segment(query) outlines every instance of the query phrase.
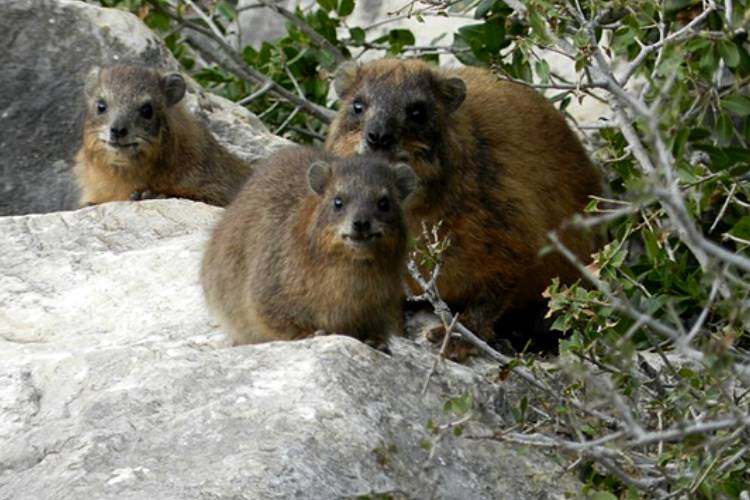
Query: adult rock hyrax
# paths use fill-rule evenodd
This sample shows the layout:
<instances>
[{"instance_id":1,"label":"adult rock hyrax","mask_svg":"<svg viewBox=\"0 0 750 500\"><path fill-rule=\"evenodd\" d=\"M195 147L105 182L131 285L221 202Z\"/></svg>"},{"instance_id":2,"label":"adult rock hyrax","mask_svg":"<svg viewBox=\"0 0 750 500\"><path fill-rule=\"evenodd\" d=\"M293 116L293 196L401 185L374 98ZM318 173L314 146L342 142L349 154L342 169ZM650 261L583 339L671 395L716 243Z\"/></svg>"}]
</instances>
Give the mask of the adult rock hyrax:
<instances>
[{"instance_id":1,"label":"adult rock hyrax","mask_svg":"<svg viewBox=\"0 0 750 500\"><path fill-rule=\"evenodd\" d=\"M374 151L408 159L420 182L407 208L407 222L416 235L423 220L430 226L442 220L442 232L452 240L437 284L443 298L455 310L462 311L462 321L487 339L492 336L494 322L506 311L542 300L541 293L555 275L568 282L578 277L574 269L555 253L539 257L549 231L559 228L566 219L585 208L589 196L600 191L600 177L580 143L559 112L544 97L525 85L499 80L488 71L479 68L441 69L418 60L383 59L364 64L344 63L336 73L334 84L341 101L340 109L329 130L325 148L342 156ZM562 240L579 257L588 261L592 247L592 239L569 229L561 233Z\"/></svg>"},{"instance_id":2,"label":"adult rock hyrax","mask_svg":"<svg viewBox=\"0 0 750 500\"><path fill-rule=\"evenodd\" d=\"M278 152L259 166L252 182L247 184L228 208L215 229L203 259L201 277L207 303L235 344L244 344L304 338L319 332L346 334L375 345L382 345L388 334L400 333L402 329L401 303L407 252L407 231L401 206L414 187L416 179L413 170L406 164L389 165L385 159L362 157L341 160L326 152L302 147L291 147Z\"/></svg>"},{"instance_id":3,"label":"adult rock hyrax","mask_svg":"<svg viewBox=\"0 0 750 500\"><path fill-rule=\"evenodd\" d=\"M76 157L75 171L80 189L80 205L84 206L111 201L157 197L182 197L222 206L228 204L251 173L251 167L221 146L203 123L186 109L182 100L186 90L185 79L178 73L163 74L153 69L135 66L119 65L105 68L93 68L86 78L85 91L87 106L83 135L83 143Z\"/></svg>"}]
</instances>

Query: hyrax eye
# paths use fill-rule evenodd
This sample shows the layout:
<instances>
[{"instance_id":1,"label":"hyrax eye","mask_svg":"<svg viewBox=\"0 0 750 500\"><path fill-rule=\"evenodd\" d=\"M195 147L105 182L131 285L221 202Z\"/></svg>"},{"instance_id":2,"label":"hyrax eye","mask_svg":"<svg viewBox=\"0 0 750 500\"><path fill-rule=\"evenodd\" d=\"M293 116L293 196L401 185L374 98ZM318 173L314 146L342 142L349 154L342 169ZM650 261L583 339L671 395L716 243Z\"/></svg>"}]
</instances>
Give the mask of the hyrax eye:
<instances>
[{"instance_id":1,"label":"hyrax eye","mask_svg":"<svg viewBox=\"0 0 750 500\"><path fill-rule=\"evenodd\" d=\"M407 106L406 111L408 119L414 122L418 123L422 123L426 120L427 116L427 112L426 107L424 103L418 102L419 103L414 103Z\"/></svg>"},{"instance_id":2,"label":"hyrax eye","mask_svg":"<svg viewBox=\"0 0 750 500\"><path fill-rule=\"evenodd\" d=\"M356 114L360 114L364 111L365 107L365 104L360 99L356 99L352 104L352 109L355 115Z\"/></svg>"},{"instance_id":3,"label":"hyrax eye","mask_svg":"<svg viewBox=\"0 0 750 500\"><path fill-rule=\"evenodd\" d=\"M99 99L96 104L97 113L99 114L103 114L107 110L107 106L106 102L102 99Z\"/></svg>"},{"instance_id":4,"label":"hyrax eye","mask_svg":"<svg viewBox=\"0 0 750 500\"><path fill-rule=\"evenodd\" d=\"M386 196L382 196L378 201L378 209L382 212L387 212L390 210L391 206L389 198Z\"/></svg>"},{"instance_id":5,"label":"hyrax eye","mask_svg":"<svg viewBox=\"0 0 750 500\"><path fill-rule=\"evenodd\" d=\"M142 106L141 107L139 111L143 119L150 120L154 115L154 111L153 106L149 103L147 103Z\"/></svg>"},{"instance_id":6,"label":"hyrax eye","mask_svg":"<svg viewBox=\"0 0 750 500\"><path fill-rule=\"evenodd\" d=\"M335 210L338 211L342 209L343 209L344 204L342 199L338 196L333 199L333 205Z\"/></svg>"}]
</instances>

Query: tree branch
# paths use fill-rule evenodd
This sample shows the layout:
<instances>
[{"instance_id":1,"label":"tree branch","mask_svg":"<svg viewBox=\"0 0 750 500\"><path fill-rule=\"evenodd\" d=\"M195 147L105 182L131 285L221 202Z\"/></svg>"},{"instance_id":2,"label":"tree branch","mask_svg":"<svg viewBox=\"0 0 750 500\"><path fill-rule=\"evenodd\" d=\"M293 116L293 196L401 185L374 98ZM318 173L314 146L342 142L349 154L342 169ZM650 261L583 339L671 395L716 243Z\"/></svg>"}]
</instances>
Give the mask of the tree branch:
<instances>
[{"instance_id":1,"label":"tree branch","mask_svg":"<svg viewBox=\"0 0 750 500\"><path fill-rule=\"evenodd\" d=\"M226 41L223 37L218 35L212 31L166 9L156 0L147 0L150 5L159 12L171 18L187 29L202 35L218 45L221 51L193 37L193 42L198 50L213 61L219 63L241 79L250 83L261 85L261 89L268 86L267 92L284 100L326 123L330 123L335 116L335 112L292 93L271 79L247 65L240 54L235 51Z\"/></svg>"}]
</instances>

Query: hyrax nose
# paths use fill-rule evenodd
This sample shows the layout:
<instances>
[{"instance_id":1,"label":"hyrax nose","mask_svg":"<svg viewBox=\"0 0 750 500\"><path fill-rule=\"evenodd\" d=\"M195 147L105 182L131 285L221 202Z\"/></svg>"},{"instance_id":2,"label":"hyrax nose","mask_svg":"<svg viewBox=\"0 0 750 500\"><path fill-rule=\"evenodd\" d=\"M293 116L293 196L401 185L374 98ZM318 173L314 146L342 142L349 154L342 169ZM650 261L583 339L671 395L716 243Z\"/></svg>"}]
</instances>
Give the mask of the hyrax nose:
<instances>
[{"instance_id":1,"label":"hyrax nose","mask_svg":"<svg viewBox=\"0 0 750 500\"><path fill-rule=\"evenodd\" d=\"M114 139L118 139L124 137L128 134L128 130L126 127L122 126L113 126L110 130L112 138Z\"/></svg>"},{"instance_id":2,"label":"hyrax nose","mask_svg":"<svg viewBox=\"0 0 750 500\"><path fill-rule=\"evenodd\" d=\"M374 149L385 149L391 146L395 143L395 134L388 132L375 131L371 131L367 133L367 142L370 147Z\"/></svg>"},{"instance_id":3,"label":"hyrax nose","mask_svg":"<svg viewBox=\"0 0 750 500\"><path fill-rule=\"evenodd\" d=\"M360 219L353 221L353 226L356 232L360 234L366 234L370 231L371 227L371 222L367 219Z\"/></svg>"}]
</instances>

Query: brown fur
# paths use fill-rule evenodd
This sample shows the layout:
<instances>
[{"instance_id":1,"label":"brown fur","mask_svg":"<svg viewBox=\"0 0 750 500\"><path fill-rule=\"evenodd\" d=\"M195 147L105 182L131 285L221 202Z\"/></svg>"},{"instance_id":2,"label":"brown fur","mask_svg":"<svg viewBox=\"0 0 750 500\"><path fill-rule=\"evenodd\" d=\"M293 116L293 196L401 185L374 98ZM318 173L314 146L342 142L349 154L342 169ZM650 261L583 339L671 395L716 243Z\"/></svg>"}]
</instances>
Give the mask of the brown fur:
<instances>
[{"instance_id":1,"label":"brown fur","mask_svg":"<svg viewBox=\"0 0 750 500\"><path fill-rule=\"evenodd\" d=\"M387 334L402 332L400 302L406 255L406 229L400 201L412 188L416 178L410 168L391 169L384 160L360 158L340 160L328 153L301 147L292 147L280 151L270 158L229 207L213 233L203 260L202 282L208 304L236 344L295 339L311 336L317 331L346 334L381 345ZM363 213L367 215L384 195L392 202L387 215L374 214L373 231L382 230L382 236L363 246L352 246L340 235L353 227L352 222ZM311 163L330 166L329 177L313 176ZM344 209L334 210L333 199L337 196L344 200ZM320 186L320 192L314 192L312 185Z\"/></svg>"},{"instance_id":2,"label":"brown fur","mask_svg":"<svg viewBox=\"0 0 750 500\"><path fill-rule=\"evenodd\" d=\"M421 182L409 206L408 219L411 230L417 234L422 220L431 225L443 219L443 234L452 238L438 284L442 297L456 310L463 311L462 320L487 339L493 335L493 325L504 311L542 300L541 293L555 275L569 282L577 277L575 270L556 254L538 257L549 231L559 228L566 219L583 209L590 195L600 191L600 176L561 114L542 96L527 86L498 80L489 72L480 68L440 69L417 60L403 61L384 59L360 66L344 65L337 74L336 87L341 99L340 112L330 127L326 148L340 155L351 155L363 149L363 129L379 122L397 138L387 152L395 157L405 153ZM590 237L564 230L561 238L581 259L588 260L593 247ZM413 124L407 116L420 101L428 114L424 123ZM362 104L365 110L355 114L354 100Z\"/></svg>"},{"instance_id":3,"label":"brown fur","mask_svg":"<svg viewBox=\"0 0 750 500\"><path fill-rule=\"evenodd\" d=\"M235 156L220 145L205 125L188 111L181 100L184 89L184 80L178 74L162 75L151 69L132 66L115 66L92 70L87 83L87 111L83 134L83 144L76 156L75 172L81 192L80 206L154 196L182 197L222 206L228 204L252 172L250 165ZM120 118L128 120L133 137L138 136L139 148L115 148L108 144L113 123ZM136 123L138 108L148 102L153 108L154 117L139 130ZM183 87L175 103L170 103L166 95L170 90L164 87L167 75ZM107 112L100 114L97 110L97 103L101 100L107 104Z\"/></svg>"}]
</instances>

